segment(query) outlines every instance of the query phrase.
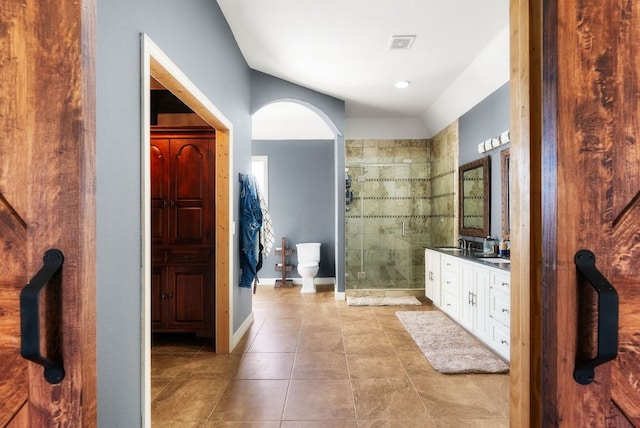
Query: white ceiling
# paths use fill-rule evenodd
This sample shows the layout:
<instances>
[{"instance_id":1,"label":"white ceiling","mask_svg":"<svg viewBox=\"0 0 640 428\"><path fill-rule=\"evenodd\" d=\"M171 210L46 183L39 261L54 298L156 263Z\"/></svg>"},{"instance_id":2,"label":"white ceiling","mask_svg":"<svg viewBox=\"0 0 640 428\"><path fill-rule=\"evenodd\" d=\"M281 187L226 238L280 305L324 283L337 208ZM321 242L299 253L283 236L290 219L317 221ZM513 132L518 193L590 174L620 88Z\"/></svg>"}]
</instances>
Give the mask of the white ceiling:
<instances>
[{"instance_id":1,"label":"white ceiling","mask_svg":"<svg viewBox=\"0 0 640 428\"><path fill-rule=\"evenodd\" d=\"M458 110L471 107L502 84L508 76L508 0L217 0L229 24L240 49L251 68L346 101L346 120L405 118L419 118L431 127L441 124L428 124L454 101L445 98L461 98L453 103L463 105ZM416 35L414 44L409 50L392 50L389 46L393 35ZM412 82L408 89L396 89L393 84L400 79ZM478 61L483 51L494 55ZM493 48L499 38L504 41ZM482 83L488 78L492 83Z\"/></svg>"}]
</instances>

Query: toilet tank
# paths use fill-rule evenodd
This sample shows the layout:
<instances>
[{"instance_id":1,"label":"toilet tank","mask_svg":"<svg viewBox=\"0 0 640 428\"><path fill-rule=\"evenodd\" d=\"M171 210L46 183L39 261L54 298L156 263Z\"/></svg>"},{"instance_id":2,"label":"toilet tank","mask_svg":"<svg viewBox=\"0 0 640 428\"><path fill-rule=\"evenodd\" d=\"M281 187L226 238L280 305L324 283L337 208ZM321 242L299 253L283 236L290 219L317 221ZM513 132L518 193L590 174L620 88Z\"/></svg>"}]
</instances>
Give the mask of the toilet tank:
<instances>
[{"instance_id":1,"label":"toilet tank","mask_svg":"<svg viewBox=\"0 0 640 428\"><path fill-rule=\"evenodd\" d=\"M320 259L320 249L321 243L300 243L296 244L298 261L299 263L302 261L314 261L319 263Z\"/></svg>"}]
</instances>

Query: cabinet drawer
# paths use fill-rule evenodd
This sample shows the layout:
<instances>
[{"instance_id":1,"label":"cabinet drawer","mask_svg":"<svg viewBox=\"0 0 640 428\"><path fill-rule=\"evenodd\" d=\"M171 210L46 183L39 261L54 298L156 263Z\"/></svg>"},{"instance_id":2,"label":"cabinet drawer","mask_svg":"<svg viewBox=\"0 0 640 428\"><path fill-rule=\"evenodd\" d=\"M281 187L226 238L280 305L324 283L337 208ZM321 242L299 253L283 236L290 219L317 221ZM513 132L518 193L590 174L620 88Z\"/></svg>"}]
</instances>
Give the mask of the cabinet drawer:
<instances>
[{"instance_id":1,"label":"cabinet drawer","mask_svg":"<svg viewBox=\"0 0 640 428\"><path fill-rule=\"evenodd\" d=\"M170 252L169 261L173 263L208 263L210 251L208 250L175 250Z\"/></svg>"},{"instance_id":2,"label":"cabinet drawer","mask_svg":"<svg viewBox=\"0 0 640 428\"><path fill-rule=\"evenodd\" d=\"M489 292L490 300L490 315L492 318L508 327L510 326L510 295L494 285L492 285Z\"/></svg>"},{"instance_id":3,"label":"cabinet drawer","mask_svg":"<svg viewBox=\"0 0 640 428\"><path fill-rule=\"evenodd\" d=\"M459 318L459 297L445 291L442 295L442 305L441 307L443 311L450 315L453 319L458 320Z\"/></svg>"},{"instance_id":4,"label":"cabinet drawer","mask_svg":"<svg viewBox=\"0 0 640 428\"><path fill-rule=\"evenodd\" d=\"M441 280L441 285L443 293L447 292L455 296L459 296L459 289L458 284L459 272L444 271L440 274L442 275Z\"/></svg>"},{"instance_id":5,"label":"cabinet drawer","mask_svg":"<svg viewBox=\"0 0 640 428\"><path fill-rule=\"evenodd\" d=\"M508 360L510 356L510 332L509 328L500 323L493 319L490 319L490 343L492 348L496 351L502 356Z\"/></svg>"},{"instance_id":6,"label":"cabinet drawer","mask_svg":"<svg viewBox=\"0 0 640 428\"><path fill-rule=\"evenodd\" d=\"M491 272L491 286L501 290L509 295L510 289L510 275L496 272Z\"/></svg>"},{"instance_id":7,"label":"cabinet drawer","mask_svg":"<svg viewBox=\"0 0 640 428\"><path fill-rule=\"evenodd\" d=\"M443 255L441 257L441 268L443 272L449 271L451 272L458 273L459 271L459 264L460 262L454 258Z\"/></svg>"}]
</instances>

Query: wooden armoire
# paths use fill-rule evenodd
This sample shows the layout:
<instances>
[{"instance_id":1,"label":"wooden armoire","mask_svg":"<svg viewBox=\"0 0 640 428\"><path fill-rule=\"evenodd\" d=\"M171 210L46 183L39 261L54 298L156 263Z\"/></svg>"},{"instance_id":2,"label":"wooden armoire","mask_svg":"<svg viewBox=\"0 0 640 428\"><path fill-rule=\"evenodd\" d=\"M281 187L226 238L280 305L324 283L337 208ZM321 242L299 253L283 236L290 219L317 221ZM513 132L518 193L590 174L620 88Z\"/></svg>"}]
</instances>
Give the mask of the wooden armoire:
<instances>
[{"instance_id":1,"label":"wooden armoire","mask_svg":"<svg viewBox=\"0 0 640 428\"><path fill-rule=\"evenodd\" d=\"M150 163L151 173L151 225L152 273L151 290L152 332L193 332L200 336L214 337L215 327L214 235L215 211L213 205L215 184L214 179L214 164L215 134L211 128L175 128L151 127Z\"/></svg>"}]
</instances>

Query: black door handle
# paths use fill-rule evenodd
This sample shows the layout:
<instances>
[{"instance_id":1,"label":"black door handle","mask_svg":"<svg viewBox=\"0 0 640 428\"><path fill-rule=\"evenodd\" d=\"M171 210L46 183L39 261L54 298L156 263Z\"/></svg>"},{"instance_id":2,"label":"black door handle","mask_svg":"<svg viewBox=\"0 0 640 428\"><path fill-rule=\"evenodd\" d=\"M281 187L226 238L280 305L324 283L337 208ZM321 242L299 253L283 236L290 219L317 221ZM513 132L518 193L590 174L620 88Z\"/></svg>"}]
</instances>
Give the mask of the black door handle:
<instances>
[{"instance_id":1,"label":"black door handle","mask_svg":"<svg viewBox=\"0 0 640 428\"><path fill-rule=\"evenodd\" d=\"M598 348L596 357L585 361L579 361L576 357L576 366L574 372L574 380L585 386L594 380L594 369L600 365L616 358L618 349L618 294L614 288L598 270L595 265L595 256L590 250L581 250L576 253L574 260L577 268L585 279L594 288L598 295L598 331L597 344Z\"/></svg>"},{"instance_id":2,"label":"black door handle","mask_svg":"<svg viewBox=\"0 0 640 428\"><path fill-rule=\"evenodd\" d=\"M43 366L45 379L52 384L60 383L64 379L65 373L63 366L42 355L40 351L40 327L39 296L40 292L60 270L64 261L64 256L62 252L56 249L51 249L45 252L43 259L43 266L23 289L20 295L21 337L21 354L24 358Z\"/></svg>"}]
</instances>

